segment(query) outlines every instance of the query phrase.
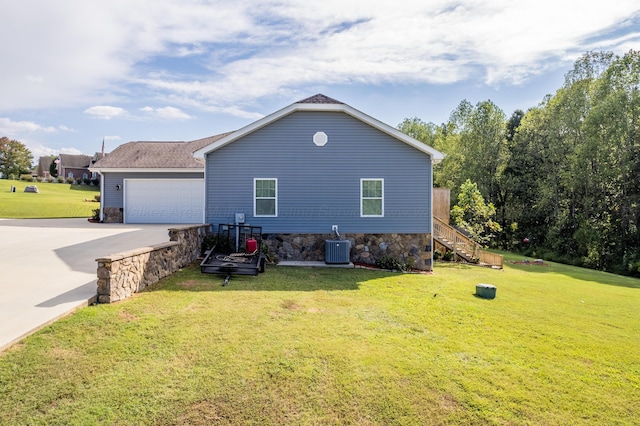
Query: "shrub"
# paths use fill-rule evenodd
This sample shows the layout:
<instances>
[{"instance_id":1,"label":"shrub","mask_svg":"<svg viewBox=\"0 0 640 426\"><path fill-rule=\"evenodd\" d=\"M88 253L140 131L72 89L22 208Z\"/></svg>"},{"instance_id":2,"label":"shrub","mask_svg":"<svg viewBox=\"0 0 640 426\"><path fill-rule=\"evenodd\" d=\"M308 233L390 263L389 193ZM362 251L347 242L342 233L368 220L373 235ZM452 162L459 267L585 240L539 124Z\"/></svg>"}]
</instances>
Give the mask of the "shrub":
<instances>
[{"instance_id":1,"label":"shrub","mask_svg":"<svg viewBox=\"0 0 640 426\"><path fill-rule=\"evenodd\" d=\"M261 252L265 257L266 262L270 264L276 264L278 261L277 255L271 251L269 247L265 244L261 243L261 247L260 248Z\"/></svg>"},{"instance_id":2,"label":"shrub","mask_svg":"<svg viewBox=\"0 0 640 426\"><path fill-rule=\"evenodd\" d=\"M98 208L92 210L93 214L91 219L98 221L100 220L100 209Z\"/></svg>"},{"instance_id":3,"label":"shrub","mask_svg":"<svg viewBox=\"0 0 640 426\"><path fill-rule=\"evenodd\" d=\"M72 184L74 183L74 179L71 177L67 177L66 179L66 183L68 184Z\"/></svg>"},{"instance_id":4,"label":"shrub","mask_svg":"<svg viewBox=\"0 0 640 426\"><path fill-rule=\"evenodd\" d=\"M443 256L443 260L446 261L452 261L454 257L454 252L450 250L447 250Z\"/></svg>"},{"instance_id":5,"label":"shrub","mask_svg":"<svg viewBox=\"0 0 640 426\"><path fill-rule=\"evenodd\" d=\"M94 198L96 202L100 202L101 199L101 195L99 194L95 195L94 194Z\"/></svg>"},{"instance_id":6,"label":"shrub","mask_svg":"<svg viewBox=\"0 0 640 426\"><path fill-rule=\"evenodd\" d=\"M21 174L20 176L20 180L25 181L33 181L33 176L30 174Z\"/></svg>"},{"instance_id":7,"label":"shrub","mask_svg":"<svg viewBox=\"0 0 640 426\"><path fill-rule=\"evenodd\" d=\"M220 236L217 234L209 234L204 237L201 249L203 253L215 247L216 251L224 253L232 251L230 243L224 236Z\"/></svg>"},{"instance_id":8,"label":"shrub","mask_svg":"<svg viewBox=\"0 0 640 426\"><path fill-rule=\"evenodd\" d=\"M400 259L388 255L386 255L376 260L376 265L381 268L391 270L406 271L408 268L407 264Z\"/></svg>"}]
</instances>

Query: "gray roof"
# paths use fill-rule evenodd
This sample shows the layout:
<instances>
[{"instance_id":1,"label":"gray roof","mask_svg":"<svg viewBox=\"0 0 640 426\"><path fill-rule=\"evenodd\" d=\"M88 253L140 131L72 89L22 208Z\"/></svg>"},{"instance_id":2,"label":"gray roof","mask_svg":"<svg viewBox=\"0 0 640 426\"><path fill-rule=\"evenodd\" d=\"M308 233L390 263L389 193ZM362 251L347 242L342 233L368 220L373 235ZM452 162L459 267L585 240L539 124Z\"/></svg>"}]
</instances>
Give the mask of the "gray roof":
<instances>
[{"instance_id":1,"label":"gray roof","mask_svg":"<svg viewBox=\"0 0 640 426\"><path fill-rule=\"evenodd\" d=\"M51 163L55 160L56 156L46 156L44 157L39 157L38 166L37 172L38 176L45 176L45 173L49 173L50 171L50 167Z\"/></svg>"},{"instance_id":2,"label":"gray roof","mask_svg":"<svg viewBox=\"0 0 640 426\"><path fill-rule=\"evenodd\" d=\"M199 149L212 143L228 134L228 133L188 142L180 141L156 142L141 141L125 143L95 163L90 169L121 169L125 168L138 169L148 168L153 169L191 169L204 168L203 159L194 158L193 153Z\"/></svg>"},{"instance_id":3,"label":"gray roof","mask_svg":"<svg viewBox=\"0 0 640 426\"><path fill-rule=\"evenodd\" d=\"M343 104L343 102L338 101L332 98L326 96L322 94L316 94L316 95L309 97L297 102L297 103L318 104Z\"/></svg>"},{"instance_id":4,"label":"gray roof","mask_svg":"<svg viewBox=\"0 0 640 426\"><path fill-rule=\"evenodd\" d=\"M59 156L63 167L68 168L76 168L80 169L85 168L85 169L89 167L91 163L92 157L87 155L80 155L60 154Z\"/></svg>"}]
</instances>

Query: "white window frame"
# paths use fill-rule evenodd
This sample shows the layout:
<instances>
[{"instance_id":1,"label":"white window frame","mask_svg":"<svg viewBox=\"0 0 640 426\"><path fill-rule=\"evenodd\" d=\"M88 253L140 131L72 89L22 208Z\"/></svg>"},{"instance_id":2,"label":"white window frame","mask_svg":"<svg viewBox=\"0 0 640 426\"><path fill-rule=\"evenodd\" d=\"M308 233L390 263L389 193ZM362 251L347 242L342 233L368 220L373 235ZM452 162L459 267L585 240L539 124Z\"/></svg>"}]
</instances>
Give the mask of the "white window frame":
<instances>
[{"instance_id":1,"label":"white window frame","mask_svg":"<svg viewBox=\"0 0 640 426\"><path fill-rule=\"evenodd\" d=\"M366 218L369 217L369 218L376 217L374 218L384 217L385 208L384 197L385 192L384 187L384 178L360 178L360 217ZM363 185L365 181L377 181L381 182L382 186L382 192L381 197L366 197L366 199L377 199L381 200L381 214L372 215L370 214L365 214L363 210L363 202L365 199L363 192Z\"/></svg>"},{"instance_id":2,"label":"white window frame","mask_svg":"<svg viewBox=\"0 0 640 426\"><path fill-rule=\"evenodd\" d=\"M278 178L254 178L253 183L253 209L254 217L278 217ZM275 181L275 197L262 197L258 198L256 192L256 185L257 181ZM257 200L260 199L275 200L275 210L274 214L270 214L266 215L257 213Z\"/></svg>"}]
</instances>

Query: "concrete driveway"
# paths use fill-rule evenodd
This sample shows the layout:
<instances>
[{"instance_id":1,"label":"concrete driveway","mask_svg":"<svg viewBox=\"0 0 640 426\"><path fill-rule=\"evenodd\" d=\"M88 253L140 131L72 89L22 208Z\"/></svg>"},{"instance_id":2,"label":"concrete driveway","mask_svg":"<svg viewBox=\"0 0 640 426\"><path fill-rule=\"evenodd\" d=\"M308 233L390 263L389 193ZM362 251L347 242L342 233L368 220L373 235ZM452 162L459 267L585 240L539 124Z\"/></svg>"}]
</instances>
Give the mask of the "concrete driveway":
<instances>
[{"instance_id":1,"label":"concrete driveway","mask_svg":"<svg viewBox=\"0 0 640 426\"><path fill-rule=\"evenodd\" d=\"M0 352L29 334L82 306L86 305L96 294L96 258L154 244L169 241L168 229L172 225L135 225L90 223L85 219L0 219Z\"/></svg>"}]
</instances>

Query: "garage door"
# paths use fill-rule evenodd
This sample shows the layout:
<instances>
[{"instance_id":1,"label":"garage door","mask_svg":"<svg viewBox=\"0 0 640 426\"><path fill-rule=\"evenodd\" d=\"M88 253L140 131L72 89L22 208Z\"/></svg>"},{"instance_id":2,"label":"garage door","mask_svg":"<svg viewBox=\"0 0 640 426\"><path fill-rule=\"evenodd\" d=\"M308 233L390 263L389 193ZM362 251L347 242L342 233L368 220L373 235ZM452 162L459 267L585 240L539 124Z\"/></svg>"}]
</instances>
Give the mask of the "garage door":
<instances>
[{"instance_id":1,"label":"garage door","mask_svg":"<svg viewBox=\"0 0 640 426\"><path fill-rule=\"evenodd\" d=\"M204 181L200 179L124 179L124 223L164 223L171 224L204 223Z\"/></svg>"}]
</instances>

